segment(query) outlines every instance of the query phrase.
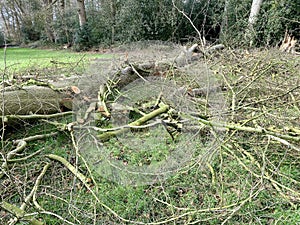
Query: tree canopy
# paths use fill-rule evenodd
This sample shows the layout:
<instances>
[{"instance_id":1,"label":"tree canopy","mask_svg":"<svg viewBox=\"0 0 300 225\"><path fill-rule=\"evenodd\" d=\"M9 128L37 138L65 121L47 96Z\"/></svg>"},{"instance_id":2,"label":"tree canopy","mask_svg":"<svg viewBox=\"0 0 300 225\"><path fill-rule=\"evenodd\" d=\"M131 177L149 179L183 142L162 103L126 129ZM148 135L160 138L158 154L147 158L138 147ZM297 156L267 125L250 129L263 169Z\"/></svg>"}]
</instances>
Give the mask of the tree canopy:
<instances>
[{"instance_id":1,"label":"tree canopy","mask_svg":"<svg viewBox=\"0 0 300 225\"><path fill-rule=\"evenodd\" d=\"M25 43L38 41L42 43L75 44L81 49L95 46L144 40L157 40L179 42L193 41L198 36L195 28L208 40L212 42L218 41L231 46L245 44L245 30L248 26L252 0L238 1L223 0L219 1L179 0L82 0L9 0L5 0L0 2L2 36L5 35L7 42L16 43ZM299 33L300 7L296 0L272 0L262 2L259 14L253 27L255 34L254 41L255 45L277 45L286 29L298 39ZM190 17L190 21L185 18Z\"/></svg>"}]
</instances>

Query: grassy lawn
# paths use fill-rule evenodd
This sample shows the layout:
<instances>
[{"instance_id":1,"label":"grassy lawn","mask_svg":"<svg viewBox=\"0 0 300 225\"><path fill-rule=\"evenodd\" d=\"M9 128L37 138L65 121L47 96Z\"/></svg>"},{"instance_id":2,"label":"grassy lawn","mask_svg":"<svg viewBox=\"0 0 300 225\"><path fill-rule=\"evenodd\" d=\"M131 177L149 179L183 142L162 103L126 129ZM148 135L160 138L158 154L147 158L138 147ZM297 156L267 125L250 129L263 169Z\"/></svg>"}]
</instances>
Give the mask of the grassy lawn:
<instances>
[{"instance_id":1,"label":"grassy lawn","mask_svg":"<svg viewBox=\"0 0 300 225\"><path fill-rule=\"evenodd\" d=\"M78 72L93 59L111 57L107 54L89 53L80 53L72 52L68 50L49 50L41 49L19 48L7 48L6 53L6 61L7 73L10 74L19 75L17 74L31 73L42 70L47 72L55 70L62 70L66 71L71 68L75 67ZM1 57L0 64L1 71L3 71L5 63L4 62L4 49L0 49L0 53Z\"/></svg>"}]
</instances>

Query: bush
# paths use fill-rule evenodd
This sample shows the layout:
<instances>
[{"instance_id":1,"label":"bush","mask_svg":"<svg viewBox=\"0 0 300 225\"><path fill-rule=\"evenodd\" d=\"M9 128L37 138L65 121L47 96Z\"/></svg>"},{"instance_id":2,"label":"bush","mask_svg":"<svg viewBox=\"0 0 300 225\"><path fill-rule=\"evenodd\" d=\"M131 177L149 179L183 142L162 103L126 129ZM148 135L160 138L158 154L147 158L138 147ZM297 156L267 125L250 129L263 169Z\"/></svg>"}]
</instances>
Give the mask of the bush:
<instances>
[{"instance_id":1,"label":"bush","mask_svg":"<svg viewBox=\"0 0 300 225\"><path fill-rule=\"evenodd\" d=\"M261 45L269 45L273 46L279 43L283 37L286 29L291 35L298 36L295 38L299 38L299 31L300 31L299 25L300 17L298 12L300 8L295 1L291 0L286 0L284 1L270 1L265 3L262 8L261 15L259 18L256 28L257 32L257 42Z\"/></svg>"},{"instance_id":2,"label":"bush","mask_svg":"<svg viewBox=\"0 0 300 225\"><path fill-rule=\"evenodd\" d=\"M75 46L74 46L76 51L87 50L93 46L93 43L91 37L91 29L89 23L87 23L82 27L78 28L76 33L75 36Z\"/></svg>"}]
</instances>

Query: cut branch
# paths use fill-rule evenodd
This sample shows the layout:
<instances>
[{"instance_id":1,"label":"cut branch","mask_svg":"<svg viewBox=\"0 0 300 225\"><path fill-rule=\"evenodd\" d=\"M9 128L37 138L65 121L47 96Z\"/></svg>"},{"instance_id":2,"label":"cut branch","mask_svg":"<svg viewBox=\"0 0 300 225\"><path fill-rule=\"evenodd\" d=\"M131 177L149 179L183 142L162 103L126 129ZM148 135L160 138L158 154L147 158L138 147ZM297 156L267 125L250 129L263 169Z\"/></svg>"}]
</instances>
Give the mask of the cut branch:
<instances>
[{"instance_id":1,"label":"cut branch","mask_svg":"<svg viewBox=\"0 0 300 225\"><path fill-rule=\"evenodd\" d=\"M7 202L4 201L0 203L0 207L12 214L18 218L22 218L22 216L24 220L29 220L31 225L43 225L46 224L38 220L31 217L26 217L24 212L25 211L16 206Z\"/></svg>"},{"instance_id":2,"label":"cut branch","mask_svg":"<svg viewBox=\"0 0 300 225\"><path fill-rule=\"evenodd\" d=\"M261 134L270 135L280 138L288 140L290 140L298 142L300 141L300 133L297 133L285 134L273 131L270 129L260 127L256 128L253 127L243 126L239 124L234 124L211 121L200 118L196 118L199 122L205 125L217 128L233 130L249 132Z\"/></svg>"},{"instance_id":3,"label":"cut branch","mask_svg":"<svg viewBox=\"0 0 300 225\"><path fill-rule=\"evenodd\" d=\"M87 185L90 180L91 179L87 178L81 173L72 165L66 160L63 158L59 156L52 154L47 154L49 155L45 155L49 158L60 162L61 163L75 175L83 184Z\"/></svg>"},{"instance_id":4,"label":"cut branch","mask_svg":"<svg viewBox=\"0 0 300 225\"><path fill-rule=\"evenodd\" d=\"M169 110L169 106L164 104L161 104L159 108L147 114L135 121L129 124L129 127L132 126L139 126L154 118L159 115L168 111ZM113 137L114 137L125 132L129 130L130 128L124 128L124 129L108 132L101 134L97 137L102 141L106 141Z\"/></svg>"}]
</instances>

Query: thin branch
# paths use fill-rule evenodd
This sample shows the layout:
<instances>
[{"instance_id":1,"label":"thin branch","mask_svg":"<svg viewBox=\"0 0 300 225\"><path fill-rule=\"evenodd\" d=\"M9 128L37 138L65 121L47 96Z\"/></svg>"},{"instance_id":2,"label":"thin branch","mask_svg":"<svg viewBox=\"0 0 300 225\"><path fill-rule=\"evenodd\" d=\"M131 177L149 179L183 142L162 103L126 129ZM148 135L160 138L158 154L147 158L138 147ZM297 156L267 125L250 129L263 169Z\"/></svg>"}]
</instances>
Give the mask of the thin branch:
<instances>
[{"instance_id":1,"label":"thin branch","mask_svg":"<svg viewBox=\"0 0 300 225\"><path fill-rule=\"evenodd\" d=\"M1 147L2 151L0 151L0 153L5 165L7 165L7 158L5 154L4 155L5 145L4 141L5 129L5 124L4 120L1 121L2 125L1 136ZM7 46L6 42L6 38L4 35L4 45L5 43L3 56L4 60L4 69L2 75L2 91L5 87L5 75L7 67L6 62L6 52ZM5 101L2 101L2 109L4 109L5 105ZM4 99L4 90L1 94L2 99ZM2 118L4 118L4 110L2 110ZM2 173L3 168L4 167L0 167L2 168L0 172L0 178Z\"/></svg>"},{"instance_id":2,"label":"thin branch","mask_svg":"<svg viewBox=\"0 0 300 225\"><path fill-rule=\"evenodd\" d=\"M202 38L202 36L200 32L194 24L190 17L182 10L179 9L176 5L174 1L175 0L172 0L173 7L187 19L197 33L199 37L200 42L203 49L205 47L204 38Z\"/></svg>"},{"instance_id":3,"label":"thin branch","mask_svg":"<svg viewBox=\"0 0 300 225\"><path fill-rule=\"evenodd\" d=\"M155 110L147 114L135 121L129 124L129 126L139 126L150 120L163 113L168 111L169 110L169 106L164 104L161 104L158 109ZM126 131L129 128L125 128L120 130L108 132L98 135L98 138L103 141L106 141L113 137L117 136L117 135L122 133Z\"/></svg>"}]
</instances>

